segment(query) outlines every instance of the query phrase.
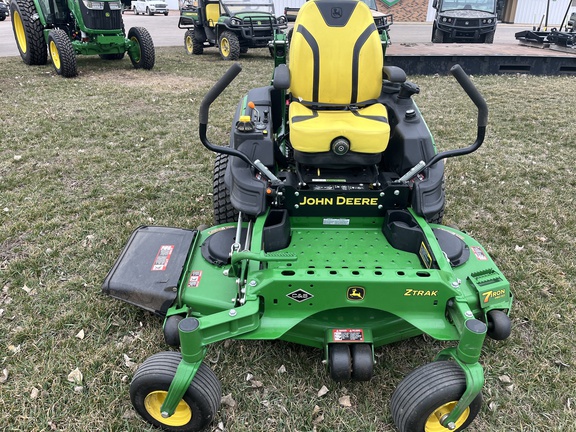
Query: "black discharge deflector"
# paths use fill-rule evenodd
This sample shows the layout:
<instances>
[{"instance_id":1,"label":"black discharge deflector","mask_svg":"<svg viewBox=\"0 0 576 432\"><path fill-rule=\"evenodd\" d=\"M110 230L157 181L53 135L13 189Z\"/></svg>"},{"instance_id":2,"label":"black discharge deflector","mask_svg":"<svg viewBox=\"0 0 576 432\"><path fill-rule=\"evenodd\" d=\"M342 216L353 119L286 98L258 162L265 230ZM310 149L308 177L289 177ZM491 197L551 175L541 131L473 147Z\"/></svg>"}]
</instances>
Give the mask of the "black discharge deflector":
<instances>
[{"instance_id":1,"label":"black discharge deflector","mask_svg":"<svg viewBox=\"0 0 576 432\"><path fill-rule=\"evenodd\" d=\"M103 283L102 290L106 294L160 315L164 315L176 298L178 285L188 254L197 231L167 227L141 226L133 232L127 244Z\"/></svg>"}]
</instances>

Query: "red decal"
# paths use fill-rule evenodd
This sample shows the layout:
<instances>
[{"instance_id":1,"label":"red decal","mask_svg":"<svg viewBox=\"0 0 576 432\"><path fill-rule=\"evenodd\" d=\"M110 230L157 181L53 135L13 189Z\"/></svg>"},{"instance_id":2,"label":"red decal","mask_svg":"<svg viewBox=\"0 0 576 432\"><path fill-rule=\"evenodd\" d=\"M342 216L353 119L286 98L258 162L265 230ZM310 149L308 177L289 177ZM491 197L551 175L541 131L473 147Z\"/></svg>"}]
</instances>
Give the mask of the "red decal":
<instances>
[{"instance_id":1,"label":"red decal","mask_svg":"<svg viewBox=\"0 0 576 432\"><path fill-rule=\"evenodd\" d=\"M169 260L174 249L174 245L162 245L159 250L152 266L151 271L162 271L166 270Z\"/></svg>"},{"instance_id":2,"label":"red decal","mask_svg":"<svg viewBox=\"0 0 576 432\"><path fill-rule=\"evenodd\" d=\"M471 248L474 254L478 260L484 261L488 260L488 258L481 248L477 246L472 246Z\"/></svg>"},{"instance_id":3,"label":"red decal","mask_svg":"<svg viewBox=\"0 0 576 432\"><path fill-rule=\"evenodd\" d=\"M199 286L201 279L202 275L202 271L192 271L191 274L187 287L195 288Z\"/></svg>"}]
</instances>

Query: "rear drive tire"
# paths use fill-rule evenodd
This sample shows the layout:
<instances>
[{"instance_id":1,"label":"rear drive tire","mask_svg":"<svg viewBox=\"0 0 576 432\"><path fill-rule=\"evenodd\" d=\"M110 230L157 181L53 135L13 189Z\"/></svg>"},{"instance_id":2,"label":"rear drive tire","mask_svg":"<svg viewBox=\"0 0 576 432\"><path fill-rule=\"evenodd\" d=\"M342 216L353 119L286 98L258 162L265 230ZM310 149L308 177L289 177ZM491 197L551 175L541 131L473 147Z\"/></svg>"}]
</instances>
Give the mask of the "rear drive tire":
<instances>
[{"instance_id":1,"label":"rear drive tire","mask_svg":"<svg viewBox=\"0 0 576 432\"><path fill-rule=\"evenodd\" d=\"M65 31L60 29L51 30L48 36L48 48L54 68L57 74L67 78L75 77L78 74L76 56L71 42Z\"/></svg>"},{"instance_id":2,"label":"rear drive tire","mask_svg":"<svg viewBox=\"0 0 576 432\"><path fill-rule=\"evenodd\" d=\"M220 153L216 155L214 166L213 181L213 198L214 220L216 225L237 221L240 213L232 206L229 193L224 180L229 158L227 154Z\"/></svg>"},{"instance_id":3,"label":"rear drive tire","mask_svg":"<svg viewBox=\"0 0 576 432\"><path fill-rule=\"evenodd\" d=\"M144 69L149 70L153 68L155 63L155 51L152 39L149 33L145 28L139 27L132 27L128 33L128 38L136 45L135 49L129 49L128 54L135 69Z\"/></svg>"},{"instance_id":4,"label":"rear drive tire","mask_svg":"<svg viewBox=\"0 0 576 432\"><path fill-rule=\"evenodd\" d=\"M12 26L17 46L21 57L25 64L30 65L46 65L48 57L46 45L43 34L43 27L39 19L32 19L36 12L34 4L32 0L12 0L10 7Z\"/></svg>"}]
</instances>

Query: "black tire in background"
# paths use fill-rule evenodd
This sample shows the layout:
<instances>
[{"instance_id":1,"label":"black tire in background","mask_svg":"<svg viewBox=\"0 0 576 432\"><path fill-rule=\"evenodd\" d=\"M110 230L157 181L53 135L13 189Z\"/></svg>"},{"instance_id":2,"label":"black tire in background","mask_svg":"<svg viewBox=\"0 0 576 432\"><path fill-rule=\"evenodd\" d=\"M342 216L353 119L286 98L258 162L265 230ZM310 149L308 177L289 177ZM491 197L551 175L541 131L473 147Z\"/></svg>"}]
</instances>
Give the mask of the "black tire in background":
<instances>
[{"instance_id":1,"label":"black tire in background","mask_svg":"<svg viewBox=\"0 0 576 432\"><path fill-rule=\"evenodd\" d=\"M225 31L220 35L219 42L219 48L221 56L224 60L228 60L233 61L238 60L240 53L240 43L237 35L230 31Z\"/></svg>"},{"instance_id":2,"label":"black tire in background","mask_svg":"<svg viewBox=\"0 0 576 432\"><path fill-rule=\"evenodd\" d=\"M48 37L48 48L54 68L57 74L67 78L78 76L76 56L73 46L66 32L61 29L50 30Z\"/></svg>"},{"instance_id":3,"label":"black tire in background","mask_svg":"<svg viewBox=\"0 0 576 432\"><path fill-rule=\"evenodd\" d=\"M43 33L43 27L39 19L32 19L36 11L34 4L32 0L12 0L10 6L10 11L13 31L18 49L21 57L25 64L32 65L45 65L48 59L47 48Z\"/></svg>"},{"instance_id":4,"label":"black tire in background","mask_svg":"<svg viewBox=\"0 0 576 432\"><path fill-rule=\"evenodd\" d=\"M155 51L153 41L149 33L145 28L139 27L131 27L126 37L138 45L138 49L136 53L133 51L128 51L129 56L135 69L144 69L149 70L153 68L155 63Z\"/></svg>"}]
</instances>

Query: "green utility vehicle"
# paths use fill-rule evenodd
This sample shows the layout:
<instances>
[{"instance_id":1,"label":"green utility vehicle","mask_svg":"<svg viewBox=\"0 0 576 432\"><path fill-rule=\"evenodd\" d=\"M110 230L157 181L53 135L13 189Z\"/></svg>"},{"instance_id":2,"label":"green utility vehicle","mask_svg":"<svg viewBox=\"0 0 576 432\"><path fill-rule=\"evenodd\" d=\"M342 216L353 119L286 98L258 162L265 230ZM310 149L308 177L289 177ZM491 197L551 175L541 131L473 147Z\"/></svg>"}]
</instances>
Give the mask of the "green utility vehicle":
<instances>
[{"instance_id":1,"label":"green utility vehicle","mask_svg":"<svg viewBox=\"0 0 576 432\"><path fill-rule=\"evenodd\" d=\"M118 0L12 0L10 7L13 29L18 49L22 59L27 65L43 65L47 63L49 54L57 74L66 77L74 77L78 74L76 55L97 55L106 60L121 60L127 52L135 68L152 69L155 62L155 53L152 39L146 28L136 27L131 28L126 36L122 16L122 3Z\"/></svg>"},{"instance_id":2,"label":"green utility vehicle","mask_svg":"<svg viewBox=\"0 0 576 432\"><path fill-rule=\"evenodd\" d=\"M433 43L463 42L486 43L493 43L497 24L496 7L496 0L434 0L433 6L436 10L431 39Z\"/></svg>"},{"instance_id":3,"label":"green utility vehicle","mask_svg":"<svg viewBox=\"0 0 576 432\"><path fill-rule=\"evenodd\" d=\"M258 48L267 47L274 40L275 34L280 33L287 28L287 21L285 16L275 17L274 3L270 0L198 0L196 4L189 2L181 9L181 15L178 26L186 31L184 38L184 44L188 54L201 55L205 47L217 46L222 58L226 60L237 60L241 53L246 53L249 48Z\"/></svg>"},{"instance_id":4,"label":"green utility vehicle","mask_svg":"<svg viewBox=\"0 0 576 432\"><path fill-rule=\"evenodd\" d=\"M400 68L383 66L383 35L378 32L368 6L357 0L319 0L306 2L298 14L287 58L282 34L274 44L276 64L271 84L249 90L237 105L228 145L216 145L208 139L210 106L242 70L236 62L205 96L199 108L199 137L205 147L216 153L213 180L215 226L195 229L143 226L136 229L103 283L104 293L163 316L165 343L179 349L154 354L138 368L131 382L130 397L135 410L148 422L169 431L204 431L216 417L221 401L221 384L204 360L210 345L226 339L286 341L318 348L330 376L337 381L369 381L374 373L377 348L423 334L447 344L430 363L420 366L399 383L391 399L390 414L400 432L461 431L467 427L481 410L484 373L479 361L486 336L497 341L510 336L512 296L508 282L482 245L466 233L442 224L445 205L444 159L471 154L483 144L489 115L486 102L460 66L454 66L451 72L478 109L476 142L467 147L439 152L413 97L421 91Z\"/></svg>"}]
</instances>

